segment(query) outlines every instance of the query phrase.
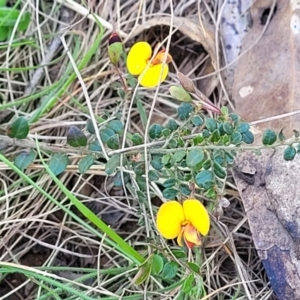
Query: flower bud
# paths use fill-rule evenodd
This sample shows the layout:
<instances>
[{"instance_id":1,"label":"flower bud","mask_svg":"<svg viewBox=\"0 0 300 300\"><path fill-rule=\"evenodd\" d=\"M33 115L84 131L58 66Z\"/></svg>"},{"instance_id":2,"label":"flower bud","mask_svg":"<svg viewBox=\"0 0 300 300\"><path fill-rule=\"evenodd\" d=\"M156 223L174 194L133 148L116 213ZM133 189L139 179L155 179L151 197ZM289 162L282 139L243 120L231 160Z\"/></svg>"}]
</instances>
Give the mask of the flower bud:
<instances>
[{"instance_id":1,"label":"flower bud","mask_svg":"<svg viewBox=\"0 0 300 300\"><path fill-rule=\"evenodd\" d=\"M196 90L194 85L192 81L192 80L182 73L181 72L177 72L177 76L182 86L187 92L191 93L195 93Z\"/></svg>"},{"instance_id":2,"label":"flower bud","mask_svg":"<svg viewBox=\"0 0 300 300\"><path fill-rule=\"evenodd\" d=\"M123 45L121 39L117 33L115 32L113 32L109 38L108 41L108 55L110 60L112 64L116 65L119 61L123 52Z\"/></svg>"}]
</instances>

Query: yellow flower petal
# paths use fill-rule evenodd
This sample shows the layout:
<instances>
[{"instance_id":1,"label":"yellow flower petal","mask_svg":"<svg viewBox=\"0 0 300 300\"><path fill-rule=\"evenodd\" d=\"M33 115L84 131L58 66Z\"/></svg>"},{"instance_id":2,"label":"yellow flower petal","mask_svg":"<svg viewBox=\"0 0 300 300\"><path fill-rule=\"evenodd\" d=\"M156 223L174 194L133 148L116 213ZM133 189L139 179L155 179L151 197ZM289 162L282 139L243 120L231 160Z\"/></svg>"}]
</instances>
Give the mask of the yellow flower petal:
<instances>
[{"instance_id":1,"label":"yellow flower petal","mask_svg":"<svg viewBox=\"0 0 300 300\"><path fill-rule=\"evenodd\" d=\"M169 69L167 64L161 65L163 64L156 64L158 65L153 65L148 68L144 73L139 76L139 82L143 87L152 88L157 86L157 85L165 80L168 74ZM160 81L160 77L161 75L161 79ZM162 76L161 74L162 71Z\"/></svg>"},{"instance_id":2,"label":"yellow flower petal","mask_svg":"<svg viewBox=\"0 0 300 300\"><path fill-rule=\"evenodd\" d=\"M178 236L177 237L177 244L182 247L183 245L183 238L184 228L182 228Z\"/></svg>"},{"instance_id":3,"label":"yellow flower petal","mask_svg":"<svg viewBox=\"0 0 300 300\"><path fill-rule=\"evenodd\" d=\"M160 233L164 238L168 239L172 239L176 237L180 234L181 230L181 224L184 220L184 216L183 209L182 205L176 201L170 201L162 204L158 211L156 223L157 224L157 228Z\"/></svg>"},{"instance_id":4,"label":"yellow flower petal","mask_svg":"<svg viewBox=\"0 0 300 300\"><path fill-rule=\"evenodd\" d=\"M129 72L133 75L140 75L145 69L149 60L151 59L152 51L151 46L146 42L138 42L132 46L128 54L127 59L127 67Z\"/></svg>"},{"instance_id":5,"label":"yellow flower petal","mask_svg":"<svg viewBox=\"0 0 300 300\"><path fill-rule=\"evenodd\" d=\"M190 224L187 224L184 230L184 239L186 243L186 245L190 248L191 248L195 245L199 245L201 244L201 240L198 232L196 228Z\"/></svg>"},{"instance_id":6,"label":"yellow flower petal","mask_svg":"<svg viewBox=\"0 0 300 300\"><path fill-rule=\"evenodd\" d=\"M207 235L210 225L210 219L208 213L206 209L202 204L201 202L196 199L188 199L183 202L183 212L184 210L185 219L191 223L203 236Z\"/></svg>"}]
</instances>

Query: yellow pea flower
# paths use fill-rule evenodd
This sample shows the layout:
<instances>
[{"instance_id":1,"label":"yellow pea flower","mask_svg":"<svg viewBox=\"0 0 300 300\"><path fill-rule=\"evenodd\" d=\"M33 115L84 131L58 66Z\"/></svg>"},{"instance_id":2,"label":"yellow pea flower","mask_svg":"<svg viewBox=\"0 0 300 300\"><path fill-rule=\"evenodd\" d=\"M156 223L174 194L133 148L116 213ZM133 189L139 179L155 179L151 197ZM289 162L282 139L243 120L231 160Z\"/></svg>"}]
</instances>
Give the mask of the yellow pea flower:
<instances>
[{"instance_id":1,"label":"yellow pea flower","mask_svg":"<svg viewBox=\"0 0 300 300\"><path fill-rule=\"evenodd\" d=\"M163 203L159 209L156 222L158 230L163 237L167 239L173 239L177 237L177 242L179 246L183 246L183 240L188 248L193 248L194 245L201 245L200 233L205 237L208 233L210 225L210 219L208 213L206 209L201 202L196 199L187 199L181 204L176 201L170 201Z\"/></svg>"},{"instance_id":2,"label":"yellow pea flower","mask_svg":"<svg viewBox=\"0 0 300 300\"><path fill-rule=\"evenodd\" d=\"M167 54L166 61L163 65L165 50L158 52L151 62L152 51L151 46L146 42L138 42L132 46L128 54L127 59L127 66L128 70L132 75L137 76L140 84L144 87L151 88L156 86L165 80L168 74L169 70L167 63L171 63L172 59L171 55Z\"/></svg>"}]
</instances>

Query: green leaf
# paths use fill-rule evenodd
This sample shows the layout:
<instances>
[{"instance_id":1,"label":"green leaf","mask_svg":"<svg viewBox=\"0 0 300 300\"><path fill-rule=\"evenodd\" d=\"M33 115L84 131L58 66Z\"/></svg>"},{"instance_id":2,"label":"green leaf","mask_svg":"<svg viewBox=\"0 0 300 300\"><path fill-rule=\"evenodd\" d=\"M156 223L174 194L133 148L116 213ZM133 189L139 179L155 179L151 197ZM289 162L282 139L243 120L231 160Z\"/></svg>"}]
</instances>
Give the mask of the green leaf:
<instances>
[{"instance_id":1,"label":"green leaf","mask_svg":"<svg viewBox=\"0 0 300 300\"><path fill-rule=\"evenodd\" d=\"M164 265L164 261L162 257L160 255L156 254L154 254L152 260L152 267L151 272L153 275L157 275L161 273L163 269Z\"/></svg>"},{"instance_id":2,"label":"green leaf","mask_svg":"<svg viewBox=\"0 0 300 300\"><path fill-rule=\"evenodd\" d=\"M178 144L176 139L175 138L171 138L173 139L170 139L168 144L168 148L171 149L177 148Z\"/></svg>"},{"instance_id":3,"label":"green leaf","mask_svg":"<svg viewBox=\"0 0 300 300\"><path fill-rule=\"evenodd\" d=\"M157 154L153 154L151 158L151 162L150 162L152 167L157 170L161 170L163 167L164 166L162 162L162 155Z\"/></svg>"},{"instance_id":4,"label":"green leaf","mask_svg":"<svg viewBox=\"0 0 300 300\"><path fill-rule=\"evenodd\" d=\"M163 270L161 275L165 280L169 279L173 279L176 275L178 270L179 265L175 262L168 262L164 265Z\"/></svg>"},{"instance_id":5,"label":"green leaf","mask_svg":"<svg viewBox=\"0 0 300 300\"><path fill-rule=\"evenodd\" d=\"M134 167L134 171L136 175L144 175L145 173L145 163L143 162L139 162L135 164Z\"/></svg>"},{"instance_id":6,"label":"green leaf","mask_svg":"<svg viewBox=\"0 0 300 300\"><path fill-rule=\"evenodd\" d=\"M184 102L191 102L192 100L192 99L189 93L181 86L171 86L169 89L171 96L177 100Z\"/></svg>"},{"instance_id":7,"label":"green leaf","mask_svg":"<svg viewBox=\"0 0 300 300\"><path fill-rule=\"evenodd\" d=\"M228 115L228 111L229 113L228 107L224 106L221 108L221 111L222 115L226 115L224 116Z\"/></svg>"},{"instance_id":8,"label":"green leaf","mask_svg":"<svg viewBox=\"0 0 300 300\"><path fill-rule=\"evenodd\" d=\"M12 138L22 139L26 138L29 132L29 125L27 121L24 117L18 117L13 123L8 125L7 130L7 135Z\"/></svg>"},{"instance_id":9,"label":"green leaf","mask_svg":"<svg viewBox=\"0 0 300 300\"><path fill-rule=\"evenodd\" d=\"M235 154L232 152L230 152L226 151L225 153L225 157L226 161L228 164L232 164L234 161Z\"/></svg>"},{"instance_id":10,"label":"green leaf","mask_svg":"<svg viewBox=\"0 0 300 300\"><path fill-rule=\"evenodd\" d=\"M162 135L166 138L168 138L170 136L171 132L171 130L167 128L164 128L162 131Z\"/></svg>"},{"instance_id":11,"label":"green leaf","mask_svg":"<svg viewBox=\"0 0 300 300\"><path fill-rule=\"evenodd\" d=\"M145 191L146 189L146 181L145 177L138 175L136 177L136 181L140 190Z\"/></svg>"},{"instance_id":12,"label":"green leaf","mask_svg":"<svg viewBox=\"0 0 300 300\"><path fill-rule=\"evenodd\" d=\"M229 116L230 120L231 119L235 126L237 125L240 119L241 118L237 115L233 113L229 114Z\"/></svg>"},{"instance_id":13,"label":"green leaf","mask_svg":"<svg viewBox=\"0 0 300 300\"><path fill-rule=\"evenodd\" d=\"M116 133L120 134L123 133L124 129L123 123L119 120L116 119L114 120L109 121L107 125L106 126L106 127L111 129Z\"/></svg>"},{"instance_id":14,"label":"green leaf","mask_svg":"<svg viewBox=\"0 0 300 300\"><path fill-rule=\"evenodd\" d=\"M36 152L32 150L28 151L30 152L24 151L20 152L15 158L14 163L17 168L23 171L25 169L33 162L36 156Z\"/></svg>"},{"instance_id":15,"label":"green leaf","mask_svg":"<svg viewBox=\"0 0 300 300\"><path fill-rule=\"evenodd\" d=\"M95 140L93 141L89 144L88 149L91 151L97 152L101 152L102 150L101 146L98 140Z\"/></svg>"},{"instance_id":16,"label":"green leaf","mask_svg":"<svg viewBox=\"0 0 300 300\"><path fill-rule=\"evenodd\" d=\"M118 96L122 99L124 99L126 94L123 88L119 88L117 91Z\"/></svg>"},{"instance_id":17,"label":"green leaf","mask_svg":"<svg viewBox=\"0 0 300 300\"><path fill-rule=\"evenodd\" d=\"M157 172L154 170L149 170L148 175L149 180L152 181L157 181L159 180L159 176Z\"/></svg>"},{"instance_id":18,"label":"green leaf","mask_svg":"<svg viewBox=\"0 0 300 300\"><path fill-rule=\"evenodd\" d=\"M175 152L174 153L172 159L172 160L176 162L180 162L185 156L186 155L186 151L184 150L179 150Z\"/></svg>"},{"instance_id":19,"label":"green leaf","mask_svg":"<svg viewBox=\"0 0 300 300\"><path fill-rule=\"evenodd\" d=\"M150 276L151 272L151 262L147 261L141 266L140 266L139 270L137 274L134 279L134 283L137 285L139 285L147 281Z\"/></svg>"},{"instance_id":20,"label":"green leaf","mask_svg":"<svg viewBox=\"0 0 300 300\"><path fill-rule=\"evenodd\" d=\"M187 196L191 194L191 190L188 185L184 184L182 184L179 186L179 190L182 194Z\"/></svg>"},{"instance_id":21,"label":"green leaf","mask_svg":"<svg viewBox=\"0 0 300 300\"><path fill-rule=\"evenodd\" d=\"M192 150L188 152L186 160L186 162L189 167L193 167L197 165L203 161L205 156L204 153L204 151L199 149L192 149Z\"/></svg>"},{"instance_id":22,"label":"green leaf","mask_svg":"<svg viewBox=\"0 0 300 300\"><path fill-rule=\"evenodd\" d=\"M239 131L235 131L235 133L234 131L231 137L231 143L235 145L237 145L241 143L243 139L242 135Z\"/></svg>"},{"instance_id":23,"label":"green leaf","mask_svg":"<svg viewBox=\"0 0 300 300\"><path fill-rule=\"evenodd\" d=\"M197 136L193 138L193 143L195 146L200 144L204 141L204 137L200 135Z\"/></svg>"},{"instance_id":24,"label":"green leaf","mask_svg":"<svg viewBox=\"0 0 300 300\"><path fill-rule=\"evenodd\" d=\"M199 265L195 263L191 262L188 262L188 265L193 272L198 273L199 273L200 269Z\"/></svg>"},{"instance_id":25,"label":"green leaf","mask_svg":"<svg viewBox=\"0 0 300 300\"><path fill-rule=\"evenodd\" d=\"M107 162L105 166L105 171L108 175L112 175L117 169L120 165L120 154L114 154Z\"/></svg>"},{"instance_id":26,"label":"green leaf","mask_svg":"<svg viewBox=\"0 0 300 300\"><path fill-rule=\"evenodd\" d=\"M107 146L111 149L115 149L113 150L119 149L119 134L114 134L114 135L110 137L107 141Z\"/></svg>"},{"instance_id":27,"label":"green leaf","mask_svg":"<svg viewBox=\"0 0 300 300\"><path fill-rule=\"evenodd\" d=\"M138 133L134 133L132 136L132 141L133 145L139 145L143 144L143 137Z\"/></svg>"},{"instance_id":28,"label":"green leaf","mask_svg":"<svg viewBox=\"0 0 300 300\"><path fill-rule=\"evenodd\" d=\"M163 155L162 159L162 163L165 165L167 165L170 161L172 157L172 155L170 154L167 154Z\"/></svg>"},{"instance_id":29,"label":"green leaf","mask_svg":"<svg viewBox=\"0 0 300 300\"><path fill-rule=\"evenodd\" d=\"M191 116L189 115L193 112L194 108L191 104L187 103L181 103L181 104L177 109L177 113L180 120L186 120Z\"/></svg>"},{"instance_id":30,"label":"green leaf","mask_svg":"<svg viewBox=\"0 0 300 300\"><path fill-rule=\"evenodd\" d=\"M168 125L167 123L166 128L171 129L169 130L173 131L177 130L179 126L175 120L174 119L170 119L168 122Z\"/></svg>"},{"instance_id":31,"label":"green leaf","mask_svg":"<svg viewBox=\"0 0 300 300\"><path fill-rule=\"evenodd\" d=\"M206 129L205 128L202 132L202 136L205 138L209 138L210 136L210 132Z\"/></svg>"},{"instance_id":32,"label":"green leaf","mask_svg":"<svg viewBox=\"0 0 300 300\"><path fill-rule=\"evenodd\" d=\"M50 160L48 164L49 167L52 172L57 176L63 172L64 172L67 167L69 163L69 159L65 154L59 153L55 153Z\"/></svg>"},{"instance_id":33,"label":"green leaf","mask_svg":"<svg viewBox=\"0 0 300 300\"><path fill-rule=\"evenodd\" d=\"M20 14L20 11L10 7L1 7L0 10L0 27L14 27ZM30 18L31 16L29 12L25 12L21 14L20 21L18 24L18 30L23 31L25 31L28 27L30 22Z\"/></svg>"},{"instance_id":34,"label":"green leaf","mask_svg":"<svg viewBox=\"0 0 300 300\"><path fill-rule=\"evenodd\" d=\"M281 142L285 140L285 137L283 133L283 128L281 128L280 133L279 131L278 137Z\"/></svg>"},{"instance_id":35,"label":"green leaf","mask_svg":"<svg viewBox=\"0 0 300 300\"><path fill-rule=\"evenodd\" d=\"M215 175L220 178L223 179L225 178L227 173L225 168L224 168L219 164L216 162L215 161L213 165L214 173Z\"/></svg>"},{"instance_id":36,"label":"green leaf","mask_svg":"<svg viewBox=\"0 0 300 300\"><path fill-rule=\"evenodd\" d=\"M205 122L206 128L208 131L213 132L216 128L217 130L217 121L215 119L211 118L206 118Z\"/></svg>"},{"instance_id":37,"label":"green leaf","mask_svg":"<svg viewBox=\"0 0 300 300\"><path fill-rule=\"evenodd\" d=\"M187 256L184 250L180 249L175 249L173 250L172 251L173 255L177 258L179 259L186 258Z\"/></svg>"},{"instance_id":38,"label":"green leaf","mask_svg":"<svg viewBox=\"0 0 300 300\"><path fill-rule=\"evenodd\" d=\"M149 130L149 137L152 139L157 139L161 137L162 135L162 130L165 128L159 124L154 124L152 125L151 126Z\"/></svg>"},{"instance_id":39,"label":"green leaf","mask_svg":"<svg viewBox=\"0 0 300 300\"><path fill-rule=\"evenodd\" d=\"M83 132L77 127L75 126L71 126L67 134L67 142L70 146L75 147L83 147L87 145L87 138Z\"/></svg>"},{"instance_id":40,"label":"green leaf","mask_svg":"<svg viewBox=\"0 0 300 300\"><path fill-rule=\"evenodd\" d=\"M207 190L205 194L206 197L210 199L216 200L217 196L217 195L216 191L212 188L211 188Z\"/></svg>"},{"instance_id":41,"label":"green leaf","mask_svg":"<svg viewBox=\"0 0 300 300\"><path fill-rule=\"evenodd\" d=\"M87 131L92 134L95 134L95 129L91 119L87 119L86 123Z\"/></svg>"},{"instance_id":42,"label":"green leaf","mask_svg":"<svg viewBox=\"0 0 300 300\"><path fill-rule=\"evenodd\" d=\"M10 31L8 27L0 27L0 41L3 42L7 40L10 34L11 30Z\"/></svg>"},{"instance_id":43,"label":"green leaf","mask_svg":"<svg viewBox=\"0 0 300 300\"><path fill-rule=\"evenodd\" d=\"M275 131L271 129L268 129L264 131L262 141L264 145L270 145L274 144L277 138Z\"/></svg>"},{"instance_id":44,"label":"green leaf","mask_svg":"<svg viewBox=\"0 0 300 300\"><path fill-rule=\"evenodd\" d=\"M204 123L203 119L199 116L195 115L197 116L195 116L191 119L192 123L196 126L200 126L204 124Z\"/></svg>"},{"instance_id":45,"label":"green leaf","mask_svg":"<svg viewBox=\"0 0 300 300\"><path fill-rule=\"evenodd\" d=\"M254 136L252 132L250 131L248 131L244 133L243 132L242 137L243 141L247 144L252 144L254 141Z\"/></svg>"},{"instance_id":46,"label":"green leaf","mask_svg":"<svg viewBox=\"0 0 300 300\"><path fill-rule=\"evenodd\" d=\"M122 179L122 175L120 171L116 171L118 172L114 175L113 182L115 187L122 187L126 185L130 180L130 175L128 173L124 172L123 173L123 180ZM124 182L122 181L124 180Z\"/></svg>"},{"instance_id":47,"label":"green leaf","mask_svg":"<svg viewBox=\"0 0 300 300\"><path fill-rule=\"evenodd\" d=\"M194 273L191 273L184 281L182 288L182 291L186 294L187 294L192 290L193 284L192 286L194 279Z\"/></svg>"},{"instance_id":48,"label":"green leaf","mask_svg":"<svg viewBox=\"0 0 300 300\"><path fill-rule=\"evenodd\" d=\"M163 193L163 197L169 200L173 200L176 199L177 193L178 193L177 189L173 188L166 188L168 189L164 189Z\"/></svg>"},{"instance_id":49,"label":"green leaf","mask_svg":"<svg viewBox=\"0 0 300 300\"><path fill-rule=\"evenodd\" d=\"M220 133L218 129L217 129L213 131L210 137L210 140L215 143L217 143L220 139Z\"/></svg>"},{"instance_id":50,"label":"green leaf","mask_svg":"<svg viewBox=\"0 0 300 300\"><path fill-rule=\"evenodd\" d=\"M233 125L232 124L227 122L228 123L224 123L223 125L223 129L225 133L231 135L233 133L234 129Z\"/></svg>"},{"instance_id":51,"label":"green leaf","mask_svg":"<svg viewBox=\"0 0 300 300\"><path fill-rule=\"evenodd\" d=\"M95 159L94 155L90 154L82 158L79 162L78 167L79 171L81 174L85 174L88 170L94 163Z\"/></svg>"},{"instance_id":52,"label":"green leaf","mask_svg":"<svg viewBox=\"0 0 300 300\"><path fill-rule=\"evenodd\" d=\"M210 168L212 164L212 163L211 159L207 159L203 164L202 167L206 170Z\"/></svg>"},{"instance_id":53,"label":"green leaf","mask_svg":"<svg viewBox=\"0 0 300 300\"><path fill-rule=\"evenodd\" d=\"M106 142L110 139L109 138L115 135L115 132L110 128L102 128L100 131L100 137L103 143L108 143Z\"/></svg>"},{"instance_id":54,"label":"green leaf","mask_svg":"<svg viewBox=\"0 0 300 300\"><path fill-rule=\"evenodd\" d=\"M284 160L289 161L293 160L297 152L295 148L294 147L290 145L290 146L287 147L284 151Z\"/></svg>"},{"instance_id":55,"label":"green leaf","mask_svg":"<svg viewBox=\"0 0 300 300\"><path fill-rule=\"evenodd\" d=\"M199 187L203 187L206 182L212 182L214 178L214 174L209 170L204 170L200 172L195 176L195 179L196 183Z\"/></svg>"},{"instance_id":56,"label":"green leaf","mask_svg":"<svg viewBox=\"0 0 300 300\"><path fill-rule=\"evenodd\" d=\"M250 127L248 123L243 122L243 123L238 124L237 128L237 132L238 131L243 134L243 133L247 133L245 132L249 131Z\"/></svg>"},{"instance_id":57,"label":"green leaf","mask_svg":"<svg viewBox=\"0 0 300 300\"><path fill-rule=\"evenodd\" d=\"M7 0L0 0L0 7L5 7L7 2Z\"/></svg>"},{"instance_id":58,"label":"green leaf","mask_svg":"<svg viewBox=\"0 0 300 300\"><path fill-rule=\"evenodd\" d=\"M177 182L176 179L172 178L168 178L170 179L165 180L162 185L164 186L162 187L168 188L173 187L176 183Z\"/></svg>"}]
</instances>

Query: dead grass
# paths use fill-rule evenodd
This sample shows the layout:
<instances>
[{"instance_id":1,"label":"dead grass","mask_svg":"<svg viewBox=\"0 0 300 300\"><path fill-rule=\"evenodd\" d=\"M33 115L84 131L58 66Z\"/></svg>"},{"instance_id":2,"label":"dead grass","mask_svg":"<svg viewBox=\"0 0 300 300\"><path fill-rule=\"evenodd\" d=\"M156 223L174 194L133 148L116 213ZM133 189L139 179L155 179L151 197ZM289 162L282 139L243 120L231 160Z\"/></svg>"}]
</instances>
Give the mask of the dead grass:
<instances>
[{"instance_id":1,"label":"dead grass","mask_svg":"<svg viewBox=\"0 0 300 300\"><path fill-rule=\"evenodd\" d=\"M101 269L120 268L127 265L114 249L73 220L4 165L0 164L1 207L0 246L0 261L30 266L66 266L80 268L88 267ZM17 103L25 94L30 95L43 91L61 80L70 65L70 58L59 41L64 36L66 47L73 58L81 56L91 48L100 30L93 20L88 19L73 7L68 9L61 6L61 1L40 1L38 9L34 0L23 0L22 4L31 12L33 20L25 36L29 45L13 47L12 39L0 52L1 68L25 68L20 71L1 71L0 94L2 104L13 103L17 104L0 111L0 134L16 115L31 118L49 93L22 104ZM88 1L88 9L124 33L127 49L137 40L147 40L153 45L164 40L174 58L174 65L168 81L157 90L140 90L139 94L152 121L163 124L171 117L175 117L178 104L170 101L167 95L170 83L175 80L175 70L179 70L193 78L197 78L196 85L218 104L225 98L217 75L208 77L204 75L212 72L211 58L202 45L179 31L174 22L171 27L160 25L148 29L145 24L150 20L167 17L172 21L175 17L185 17L189 20L202 21L205 29L206 23L216 24L221 1L161 1ZM213 225L203 251L203 282L208 296L202 299L275 299L258 256L254 247L246 217L234 183L231 179L224 195L231 203L213 216ZM44 146L43 153L46 160L51 149L62 149L66 142L66 132L71 125L84 127L86 119L90 117L91 109L95 116L101 116L105 110L113 114L123 112L125 122L129 120L127 131L146 135L137 108L129 104L123 107L117 106L118 96L112 86L120 85L118 77L109 65L106 49L106 42L111 31L106 29L101 47L81 72L82 79L77 78L53 106L33 123L27 143L27 149L35 145L35 135ZM122 189L113 188L103 169L94 167L85 175L79 175L76 165L82 155L70 148L65 149L72 163L59 179L78 198L114 228L136 248L146 250L149 238L153 242L158 240L151 215L136 199ZM154 296L161 284L153 279L148 285L135 287L132 282L137 270L133 268L121 272L121 277L105 274L84 283L88 288L100 290L102 295L115 297L117 292L123 289L124 295L145 294L146 290L155 294L142 299L175 299L177 290ZM1 299L7 295L12 299L37 299L36 292L37 285L24 277L11 274L1 279L0 292ZM36 159L34 163L26 170L26 174L48 193L65 205L70 207L69 201L44 171L40 161ZM20 152L20 145L11 144L3 139L0 145L6 156L13 157ZM76 273L71 271L67 274L57 271L58 276L72 280ZM160 241L167 249L174 248L175 244ZM40 69L38 77L36 68L44 65L48 65ZM50 47L56 50L49 56ZM152 204L155 210L159 202Z\"/></svg>"}]
</instances>

